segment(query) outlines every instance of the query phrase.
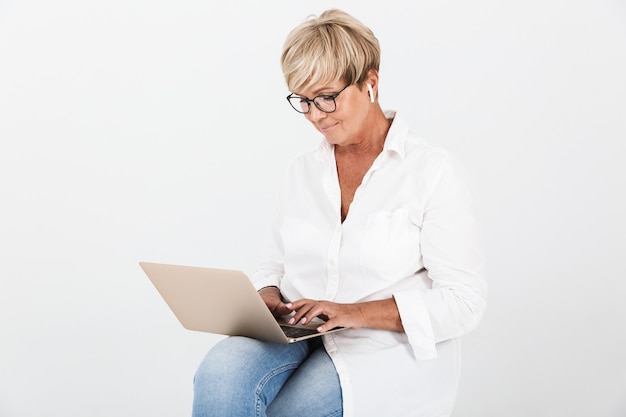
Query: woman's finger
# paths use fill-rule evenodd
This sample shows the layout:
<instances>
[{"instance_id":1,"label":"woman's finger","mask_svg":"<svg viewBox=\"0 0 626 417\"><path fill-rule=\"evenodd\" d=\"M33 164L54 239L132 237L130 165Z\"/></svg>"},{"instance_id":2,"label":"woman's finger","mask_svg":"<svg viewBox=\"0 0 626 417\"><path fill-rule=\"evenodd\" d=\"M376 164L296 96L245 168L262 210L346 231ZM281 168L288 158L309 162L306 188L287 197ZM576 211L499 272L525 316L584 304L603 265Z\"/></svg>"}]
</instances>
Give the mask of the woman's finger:
<instances>
[{"instance_id":1,"label":"woman's finger","mask_svg":"<svg viewBox=\"0 0 626 417\"><path fill-rule=\"evenodd\" d=\"M307 324L312 318L317 316L316 309L318 302L313 300L307 300L304 303L298 302L293 303L293 307L295 311L294 316L290 319L289 324Z\"/></svg>"}]
</instances>

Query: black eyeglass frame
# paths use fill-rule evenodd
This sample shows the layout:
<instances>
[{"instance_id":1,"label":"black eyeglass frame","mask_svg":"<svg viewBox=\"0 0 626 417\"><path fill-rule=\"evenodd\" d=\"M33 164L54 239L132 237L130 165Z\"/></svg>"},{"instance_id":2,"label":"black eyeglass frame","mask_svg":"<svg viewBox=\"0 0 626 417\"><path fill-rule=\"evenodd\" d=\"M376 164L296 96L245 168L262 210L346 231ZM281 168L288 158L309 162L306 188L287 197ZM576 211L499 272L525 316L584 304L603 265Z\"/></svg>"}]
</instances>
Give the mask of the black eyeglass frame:
<instances>
[{"instance_id":1,"label":"black eyeglass frame","mask_svg":"<svg viewBox=\"0 0 626 417\"><path fill-rule=\"evenodd\" d=\"M286 98L289 103L293 109L299 113L304 114L308 114L311 109L311 103L313 103L317 109L325 113L333 113L337 108L336 98L347 88L353 84L349 84L344 87L338 92L334 94L330 95L325 94L319 95L311 99L297 95L293 93L289 94ZM333 110L329 111L323 110L320 105L315 101L320 98L324 98L326 100L332 99L334 106ZM302 103L305 102L307 103L307 110L298 109L297 105L293 105L295 104L290 100L294 98L300 99L299 103L301 108Z\"/></svg>"}]
</instances>

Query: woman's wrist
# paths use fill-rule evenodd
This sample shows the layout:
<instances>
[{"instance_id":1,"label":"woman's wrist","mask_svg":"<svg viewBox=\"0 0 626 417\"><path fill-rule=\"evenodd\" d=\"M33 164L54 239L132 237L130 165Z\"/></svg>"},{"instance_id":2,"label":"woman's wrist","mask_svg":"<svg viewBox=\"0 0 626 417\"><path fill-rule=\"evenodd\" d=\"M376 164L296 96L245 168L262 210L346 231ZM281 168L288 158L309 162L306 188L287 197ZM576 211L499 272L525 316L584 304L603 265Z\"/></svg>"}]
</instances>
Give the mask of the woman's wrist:
<instances>
[{"instance_id":1,"label":"woman's wrist","mask_svg":"<svg viewBox=\"0 0 626 417\"><path fill-rule=\"evenodd\" d=\"M388 299L371 301L359 303L356 304L358 310L362 318L365 323L365 327L375 328L375 329L395 331L400 332L405 332L394 296Z\"/></svg>"}]
</instances>

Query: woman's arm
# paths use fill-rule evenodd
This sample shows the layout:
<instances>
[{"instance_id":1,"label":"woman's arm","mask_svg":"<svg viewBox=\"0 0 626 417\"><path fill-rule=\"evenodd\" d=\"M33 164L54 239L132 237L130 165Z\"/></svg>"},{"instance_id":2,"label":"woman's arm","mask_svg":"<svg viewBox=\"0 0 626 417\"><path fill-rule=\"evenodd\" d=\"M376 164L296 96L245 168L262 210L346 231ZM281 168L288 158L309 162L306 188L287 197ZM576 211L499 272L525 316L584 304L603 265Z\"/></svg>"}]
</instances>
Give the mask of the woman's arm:
<instances>
[{"instance_id":1,"label":"woman's arm","mask_svg":"<svg viewBox=\"0 0 626 417\"><path fill-rule=\"evenodd\" d=\"M346 327L355 329L362 328L368 328L401 332L404 330L394 297L383 300L379 300L349 304L339 304L334 302L302 299L285 305L296 312L289 322L293 324L308 324L315 317L322 317L326 322L319 327L318 331L323 332L338 327Z\"/></svg>"}]
</instances>

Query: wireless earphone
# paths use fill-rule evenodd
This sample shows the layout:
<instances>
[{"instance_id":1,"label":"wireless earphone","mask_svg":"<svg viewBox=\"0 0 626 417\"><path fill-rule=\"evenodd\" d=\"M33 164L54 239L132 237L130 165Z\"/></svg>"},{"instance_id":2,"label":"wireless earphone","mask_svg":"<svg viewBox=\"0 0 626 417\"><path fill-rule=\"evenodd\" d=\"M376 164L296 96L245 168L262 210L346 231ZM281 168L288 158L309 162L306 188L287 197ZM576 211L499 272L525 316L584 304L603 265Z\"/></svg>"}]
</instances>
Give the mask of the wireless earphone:
<instances>
[{"instance_id":1,"label":"wireless earphone","mask_svg":"<svg viewBox=\"0 0 626 417\"><path fill-rule=\"evenodd\" d=\"M375 102L375 99L372 86L370 85L372 84L367 83L367 87L370 97L371 104Z\"/></svg>"}]
</instances>

